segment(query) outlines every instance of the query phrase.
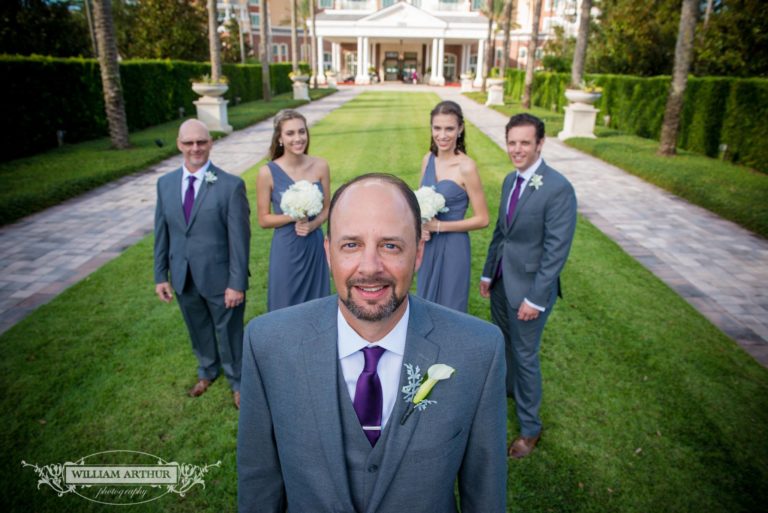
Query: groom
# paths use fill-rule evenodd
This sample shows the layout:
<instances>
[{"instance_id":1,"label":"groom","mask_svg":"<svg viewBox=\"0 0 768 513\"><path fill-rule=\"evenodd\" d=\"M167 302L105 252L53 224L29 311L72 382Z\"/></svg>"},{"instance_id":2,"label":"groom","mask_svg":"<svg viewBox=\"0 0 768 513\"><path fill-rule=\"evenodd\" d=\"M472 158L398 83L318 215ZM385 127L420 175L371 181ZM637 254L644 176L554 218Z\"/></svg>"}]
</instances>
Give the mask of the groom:
<instances>
[{"instance_id":1,"label":"groom","mask_svg":"<svg viewBox=\"0 0 768 513\"><path fill-rule=\"evenodd\" d=\"M540 438L542 426L539 414L542 392L539 350L542 333L560 290L559 276L566 262L574 235L577 217L576 200L573 188L566 178L546 164L541 157L545 134L544 122L529 114L518 114L511 118L506 127L507 152L517 171L508 174L503 183L499 213L480 283L480 292L483 297L490 297L492 319L504 333L507 363L507 394L515 399L516 411L521 433L508 448L508 456L522 459L532 452Z\"/></svg>"},{"instance_id":2,"label":"groom","mask_svg":"<svg viewBox=\"0 0 768 513\"><path fill-rule=\"evenodd\" d=\"M408 291L423 254L420 214L415 196L403 181L391 175L375 174L360 176L338 189L331 200L325 248L338 295L279 310L252 320L245 332L241 405L238 439L238 503L240 512L448 512L458 511L453 488L457 480L462 513L502 513L505 509L507 468L504 453L506 434L506 400L504 394L504 360L502 336L495 326L408 295ZM411 412L406 393L436 362L455 368L454 375L436 383L425 405Z\"/></svg>"},{"instance_id":3,"label":"groom","mask_svg":"<svg viewBox=\"0 0 768 513\"><path fill-rule=\"evenodd\" d=\"M195 118L181 124L176 144L184 157L183 167L162 177L157 181L157 200L155 220L154 273L157 294L160 300L170 303L175 290L198 363L198 381L187 393L194 398L202 395L216 378L221 366L232 388L235 407L239 408L243 326L245 291L248 286L248 266L250 235L249 209L243 180L216 167L209 160L212 143L207 127Z\"/></svg>"}]
</instances>

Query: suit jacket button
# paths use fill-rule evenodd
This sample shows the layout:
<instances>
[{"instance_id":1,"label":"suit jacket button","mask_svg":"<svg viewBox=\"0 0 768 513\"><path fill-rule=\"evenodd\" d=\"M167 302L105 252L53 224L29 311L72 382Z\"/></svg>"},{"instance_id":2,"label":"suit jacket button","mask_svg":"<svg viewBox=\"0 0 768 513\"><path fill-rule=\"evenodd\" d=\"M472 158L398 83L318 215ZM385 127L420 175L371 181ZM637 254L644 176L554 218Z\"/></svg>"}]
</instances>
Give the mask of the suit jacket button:
<instances>
[{"instance_id":1,"label":"suit jacket button","mask_svg":"<svg viewBox=\"0 0 768 513\"><path fill-rule=\"evenodd\" d=\"M370 465L367 470L369 473L373 473L377 471L378 470L378 466L374 464L375 465Z\"/></svg>"}]
</instances>

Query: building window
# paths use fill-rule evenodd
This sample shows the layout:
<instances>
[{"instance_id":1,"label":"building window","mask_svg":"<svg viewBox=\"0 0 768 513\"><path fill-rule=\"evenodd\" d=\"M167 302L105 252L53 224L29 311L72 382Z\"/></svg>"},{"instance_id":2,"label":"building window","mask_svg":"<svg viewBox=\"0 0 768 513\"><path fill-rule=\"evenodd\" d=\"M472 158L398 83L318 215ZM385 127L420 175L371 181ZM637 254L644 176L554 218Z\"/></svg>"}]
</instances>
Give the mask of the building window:
<instances>
[{"instance_id":1,"label":"building window","mask_svg":"<svg viewBox=\"0 0 768 513\"><path fill-rule=\"evenodd\" d=\"M395 0L382 0L382 8L385 8L390 6L394 4L395 2Z\"/></svg>"},{"instance_id":2,"label":"building window","mask_svg":"<svg viewBox=\"0 0 768 513\"><path fill-rule=\"evenodd\" d=\"M518 54L520 59L525 59L527 56L527 48L525 47L520 47Z\"/></svg>"},{"instance_id":3,"label":"building window","mask_svg":"<svg viewBox=\"0 0 768 513\"><path fill-rule=\"evenodd\" d=\"M480 10L486 6L488 1L484 0L472 0L472 4L471 9L474 11Z\"/></svg>"},{"instance_id":4,"label":"building window","mask_svg":"<svg viewBox=\"0 0 768 513\"><path fill-rule=\"evenodd\" d=\"M543 56L543 49L541 48L537 48L535 52L535 60L541 60Z\"/></svg>"},{"instance_id":5,"label":"building window","mask_svg":"<svg viewBox=\"0 0 768 513\"><path fill-rule=\"evenodd\" d=\"M461 10L465 5L463 1L459 3L459 0L439 0L438 6L438 10L443 11L452 11Z\"/></svg>"},{"instance_id":6,"label":"building window","mask_svg":"<svg viewBox=\"0 0 768 513\"><path fill-rule=\"evenodd\" d=\"M319 5L321 9L333 9L333 6L334 0L319 0Z\"/></svg>"},{"instance_id":7,"label":"building window","mask_svg":"<svg viewBox=\"0 0 768 513\"><path fill-rule=\"evenodd\" d=\"M260 16L257 12L256 14L252 13L250 15L251 25L254 30L258 30L260 26Z\"/></svg>"},{"instance_id":8,"label":"building window","mask_svg":"<svg viewBox=\"0 0 768 513\"><path fill-rule=\"evenodd\" d=\"M325 52L324 50L323 55L323 69L327 71L332 69L332 53L330 52Z\"/></svg>"}]
</instances>

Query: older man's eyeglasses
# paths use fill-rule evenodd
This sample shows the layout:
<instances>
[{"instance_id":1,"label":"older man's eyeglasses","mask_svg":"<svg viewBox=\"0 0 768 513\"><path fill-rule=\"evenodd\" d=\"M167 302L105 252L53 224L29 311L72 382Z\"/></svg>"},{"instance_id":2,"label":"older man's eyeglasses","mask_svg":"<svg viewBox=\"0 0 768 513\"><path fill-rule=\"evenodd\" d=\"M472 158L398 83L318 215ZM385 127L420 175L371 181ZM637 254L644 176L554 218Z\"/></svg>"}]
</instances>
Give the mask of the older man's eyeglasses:
<instances>
[{"instance_id":1,"label":"older man's eyeglasses","mask_svg":"<svg viewBox=\"0 0 768 513\"><path fill-rule=\"evenodd\" d=\"M186 147L191 147L196 144L198 146L204 146L206 145L211 141L207 140L193 140L191 141L180 141L180 144Z\"/></svg>"}]
</instances>

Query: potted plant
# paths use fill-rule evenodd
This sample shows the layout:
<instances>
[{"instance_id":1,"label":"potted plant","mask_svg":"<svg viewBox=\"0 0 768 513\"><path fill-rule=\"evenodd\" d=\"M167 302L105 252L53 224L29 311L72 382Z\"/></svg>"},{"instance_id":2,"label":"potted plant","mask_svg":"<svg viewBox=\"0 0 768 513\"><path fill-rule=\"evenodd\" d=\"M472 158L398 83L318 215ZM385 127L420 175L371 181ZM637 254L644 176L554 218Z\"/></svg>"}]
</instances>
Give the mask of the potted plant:
<instances>
[{"instance_id":1,"label":"potted plant","mask_svg":"<svg viewBox=\"0 0 768 513\"><path fill-rule=\"evenodd\" d=\"M222 96L228 89L228 81L226 77L222 76L217 81L213 81L209 75L207 73L201 77L192 80L192 88L194 92L201 96L216 97Z\"/></svg>"},{"instance_id":2,"label":"potted plant","mask_svg":"<svg viewBox=\"0 0 768 513\"><path fill-rule=\"evenodd\" d=\"M300 82L305 83L309 81L309 75L304 73L300 70L297 72L290 72L289 75L288 75L292 82Z\"/></svg>"},{"instance_id":3,"label":"potted plant","mask_svg":"<svg viewBox=\"0 0 768 513\"><path fill-rule=\"evenodd\" d=\"M501 75L500 69L497 67L493 67L491 70L489 75L486 81L487 87L499 86L503 85L505 79Z\"/></svg>"},{"instance_id":4,"label":"potted plant","mask_svg":"<svg viewBox=\"0 0 768 513\"><path fill-rule=\"evenodd\" d=\"M592 82L587 82L583 81L577 86L566 89L565 94L566 99L573 103L581 103L591 105L595 103L602 95L602 88L596 85Z\"/></svg>"}]
</instances>

